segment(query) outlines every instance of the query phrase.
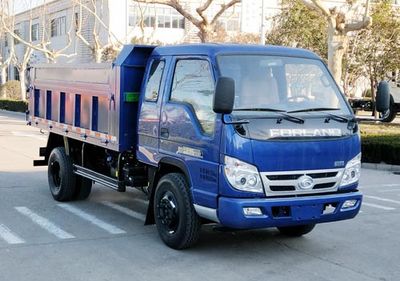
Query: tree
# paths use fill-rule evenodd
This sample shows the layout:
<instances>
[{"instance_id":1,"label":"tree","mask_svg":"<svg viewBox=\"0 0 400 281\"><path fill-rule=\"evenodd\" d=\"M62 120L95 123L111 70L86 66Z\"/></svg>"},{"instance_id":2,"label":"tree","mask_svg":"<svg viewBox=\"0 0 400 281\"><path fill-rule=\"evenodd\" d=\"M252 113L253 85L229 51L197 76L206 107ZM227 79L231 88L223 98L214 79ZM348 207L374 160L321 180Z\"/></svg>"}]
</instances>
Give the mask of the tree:
<instances>
[{"instance_id":1,"label":"tree","mask_svg":"<svg viewBox=\"0 0 400 281\"><path fill-rule=\"evenodd\" d=\"M327 24L317 11L308 9L302 2L301 0L282 0L282 12L272 18L272 29L267 34L266 39L266 43L270 44L309 49L316 53L327 61L327 36L326 32Z\"/></svg>"},{"instance_id":2,"label":"tree","mask_svg":"<svg viewBox=\"0 0 400 281\"><path fill-rule=\"evenodd\" d=\"M76 35L91 51L95 62L98 63L103 62L109 53L114 53L120 50L122 44L114 34L110 30L108 25L103 20L104 16L103 13L107 1L103 0L73 0L79 9L78 17L76 25ZM83 26L92 30L87 31L87 36L85 37L82 32ZM107 33L106 40L100 38L101 32Z\"/></svg>"},{"instance_id":3,"label":"tree","mask_svg":"<svg viewBox=\"0 0 400 281\"><path fill-rule=\"evenodd\" d=\"M41 7L40 15L39 17L41 21L42 31L39 35L39 39L37 43L32 42L31 33L33 14L31 13L29 21L29 29L27 33L29 34L26 38L14 30L15 22L14 16L5 17L1 17L1 21L0 24L11 38L17 42L21 43L25 46L39 52L43 53L46 57L49 63L54 63L58 57L71 57L76 55L75 53L71 54L67 54L65 53L72 44L72 39L71 35L73 30L74 21L72 20L67 32L67 44L63 47L59 49L55 49L51 47L51 42L48 27L49 25L47 16L47 4L43 4ZM25 0L25 6L29 7L31 4L31 0ZM10 0L2 0L6 3L13 2ZM12 10L11 5L7 4L9 9ZM10 16L13 13L9 13Z\"/></svg>"},{"instance_id":4,"label":"tree","mask_svg":"<svg viewBox=\"0 0 400 281\"><path fill-rule=\"evenodd\" d=\"M349 59L349 67L357 68L370 80L371 94L373 101L375 97L375 89L378 82L386 78L389 73L394 72L399 69L400 61L400 20L396 14L397 13L392 6L391 1L384 0L374 6L371 14L373 24L366 29L361 31L353 38L357 38L357 44L353 44L354 51L352 55L353 60Z\"/></svg>"},{"instance_id":5,"label":"tree","mask_svg":"<svg viewBox=\"0 0 400 281\"><path fill-rule=\"evenodd\" d=\"M21 99L26 100L26 72L33 52L36 51L43 53L49 63L54 63L58 57L70 57L76 54L65 54L72 42L71 35L73 28L73 20L67 32L67 44L59 49L52 49L49 31L49 19L47 16L47 4L43 4L36 15L34 15L31 9L29 18L26 23L28 27L25 34L21 34L19 30L15 25L15 17L12 13L13 8L11 0L2 0L2 7L9 12L7 13L2 13L0 27L7 33L11 40L10 49L12 54L11 58L18 71L21 88ZM34 17L38 17L43 28L41 34L38 33L38 40L32 40L32 25ZM30 8L31 4L31 0L25 0L24 5ZM15 49L17 48L16 44L19 44L18 49L24 52L17 54Z\"/></svg>"},{"instance_id":6,"label":"tree","mask_svg":"<svg viewBox=\"0 0 400 281\"><path fill-rule=\"evenodd\" d=\"M5 84L7 80L7 69L9 66L12 60L14 55L12 45L9 49L8 44L13 44L13 42L9 42L9 37L5 28L0 23L0 38L5 40L4 41L4 46L2 43L0 46L0 73L1 85ZM11 25L10 19L12 18L8 15L10 14L8 3L7 1L1 1L0 8L0 16L2 20L0 21L4 21L7 25ZM8 49L8 54L5 54L6 49Z\"/></svg>"},{"instance_id":7,"label":"tree","mask_svg":"<svg viewBox=\"0 0 400 281\"><path fill-rule=\"evenodd\" d=\"M7 69L9 66L14 56L13 51L15 49L11 48L9 49L8 54L5 55L7 56L3 56L5 51L3 49L3 45L1 45L0 52L0 84L2 85L6 83L7 79ZM8 43L8 36L6 32L0 31L0 38L4 38L6 43ZM12 42L8 44L10 44L14 43Z\"/></svg>"},{"instance_id":8,"label":"tree","mask_svg":"<svg viewBox=\"0 0 400 281\"><path fill-rule=\"evenodd\" d=\"M202 43L203 42L210 42L211 38L212 38L214 33L218 31L218 19L230 8L241 2L241 0L207 0L203 1L201 5L195 9L196 14L190 10L185 8L180 0L133 0L134 2L152 4L161 4L169 6L176 10L178 12L187 20L199 29L198 35ZM210 17L208 12L212 6L219 6L213 16Z\"/></svg>"},{"instance_id":9,"label":"tree","mask_svg":"<svg viewBox=\"0 0 400 281\"><path fill-rule=\"evenodd\" d=\"M354 19L360 15L360 7L357 0L347 0L345 5L340 7L336 6L332 8L329 8L319 0L300 0L310 9L316 11L326 19L327 25L328 61L328 66L338 84L341 84L342 74L342 68L343 58L348 48L349 38L348 36L350 32L361 30L367 28L371 23L371 18L369 15L369 0L365 1L364 11L361 16L361 19Z\"/></svg>"}]
</instances>

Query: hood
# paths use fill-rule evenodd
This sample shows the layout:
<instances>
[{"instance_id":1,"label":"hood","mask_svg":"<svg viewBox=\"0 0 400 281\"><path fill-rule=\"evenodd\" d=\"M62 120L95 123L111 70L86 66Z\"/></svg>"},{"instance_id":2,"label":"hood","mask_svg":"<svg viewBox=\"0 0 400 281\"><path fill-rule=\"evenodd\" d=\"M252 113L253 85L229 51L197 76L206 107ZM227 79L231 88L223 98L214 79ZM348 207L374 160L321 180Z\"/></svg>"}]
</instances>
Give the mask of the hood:
<instances>
[{"instance_id":1,"label":"hood","mask_svg":"<svg viewBox=\"0 0 400 281\"><path fill-rule=\"evenodd\" d=\"M325 119L317 118L319 119L306 120L304 124L298 124L284 120L277 124L276 119L268 119L250 120L248 124L231 126L231 130L227 130L227 142L225 148L226 154L257 166L260 172L275 171L309 170L320 169L331 169L344 167L348 161L360 153L360 138L356 127L349 126L347 123L342 123L332 120L327 123Z\"/></svg>"}]
</instances>

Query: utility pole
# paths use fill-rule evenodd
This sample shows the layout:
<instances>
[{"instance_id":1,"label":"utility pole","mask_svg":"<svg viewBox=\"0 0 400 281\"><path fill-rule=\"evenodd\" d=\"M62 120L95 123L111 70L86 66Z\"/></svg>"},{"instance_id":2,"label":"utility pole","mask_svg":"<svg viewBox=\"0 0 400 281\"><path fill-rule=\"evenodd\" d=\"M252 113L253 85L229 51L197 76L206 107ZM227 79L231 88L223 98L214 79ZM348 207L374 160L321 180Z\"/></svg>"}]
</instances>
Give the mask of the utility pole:
<instances>
[{"instance_id":1,"label":"utility pole","mask_svg":"<svg viewBox=\"0 0 400 281\"><path fill-rule=\"evenodd\" d=\"M261 31L260 38L260 43L261 45L265 45L265 35L266 31L265 18L265 0L262 0L262 7L261 18L261 22L260 33Z\"/></svg>"}]
</instances>

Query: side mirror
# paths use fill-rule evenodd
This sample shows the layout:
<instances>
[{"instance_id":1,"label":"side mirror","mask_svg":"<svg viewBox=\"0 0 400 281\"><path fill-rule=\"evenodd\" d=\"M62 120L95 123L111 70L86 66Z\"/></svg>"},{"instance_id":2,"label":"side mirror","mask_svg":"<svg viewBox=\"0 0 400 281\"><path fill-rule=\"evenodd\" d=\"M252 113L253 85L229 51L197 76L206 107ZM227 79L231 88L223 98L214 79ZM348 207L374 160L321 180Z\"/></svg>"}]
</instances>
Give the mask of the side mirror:
<instances>
[{"instance_id":1,"label":"side mirror","mask_svg":"<svg viewBox=\"0 0 400 281\"><path fill-rule=\"evenodd\" d=\"M376 97L376 110L379 112L384 113L388 111L390 106L390 88L388 82L385 81L381 81L378 85Z\"/></svg>"},{"instance_id":2,"label":"side mirror","mask_svg":"<svg viewBox=\"0 0 400 281\"><path fill-rule=\"evenodd\" d=\"M235 94L235 83L233 79L228 77L219 77L216 84L214 99L213 104L213 110L215 113L230 114L233 110Z\"/></svg>"}]
</instances>

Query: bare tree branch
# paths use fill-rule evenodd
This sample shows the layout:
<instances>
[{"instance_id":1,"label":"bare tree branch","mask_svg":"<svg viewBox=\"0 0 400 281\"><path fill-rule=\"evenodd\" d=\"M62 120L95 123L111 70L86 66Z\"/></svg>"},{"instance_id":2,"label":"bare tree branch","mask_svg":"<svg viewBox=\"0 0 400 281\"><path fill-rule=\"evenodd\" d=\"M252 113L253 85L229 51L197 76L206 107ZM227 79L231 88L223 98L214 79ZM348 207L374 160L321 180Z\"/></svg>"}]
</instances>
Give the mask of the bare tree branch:
<instances>
[{"instance_id":1,"label":"bare tree branch","mask_svg":"<svg viewBox=\"0 0 400 281\"><path fill-rule=\"evenodd\" d=\"M193 15L184 9L184 8L179 2L179 0L133 0L136 2L150 4L161 4L169 6L173 8L197 27L200 27L202 22L199 20Z\"/></svg>"},{"instance_id":2,"label":"bare tree branch","mask_svg":"<svg viewBox=\"0 0 400 281\"><path fill-rule=\"evenodd\" d=\"M207 0L204 4L196 9L196 10L199 15L203 13L203 12L207 10L214 0Z\"/></svg>"},{"instance_id":3,"label":"bare tree branch","mask_svg":"<svg viewBox=\"0 0 400 281\"><path fill-rule=\"evenodd\" d=\"M311 0L314 5L322 12L324 16L328 17L332 15L331 14L328 8L323 5L320 0Z\"/></svg>"},{"instance_id":4,"label":"bare tree branch","mask_svg":"<svg viewBox=\"0 0 400 281\"><path fill-rule=\"evenodd\" d=\"M313 3L308 1L309 0L301 0L302 3L308 8L312 10L315 10L319 12L320 11Z\"/></svg>"},{"instance_id":5,"label":"bare tree branch","mask_svg":"<svg viewBox=\"0 0 400 281\"><path fill-rule=\"evenodd\" d=\"M372 24L372 19L369 15L369 12L370 0L366 0L364 18L363 16L363 20L353 23L347 23L345 26L344 30L346 33L349 32L359 30L366 28Z\"/></svg>"},{"instance_id":6,"label":"bare tree branch","mask_svg":"<svg viewBox=\"0 0 400 281\"><path fill-rule=\"evenodd\" d=\"M227 10L231 7L241 2L241 0L231 0L230 2L226 4L222 4L220 10L216 13L211 22L212 25L215 24L219 17Z\"/></svg>"},{"instance_id":7,"label":"bare tree branch","mask_svg":"<svg viewBox=\"0 0 400 281\"><path fill-rule=\"evenodd\" d=\"M122 43L115 34L111 32L109 28L100 17L97 13L96 10L96 6L95 2L92 2L94 6L93 10L91 9L86 5L82 3L82 0L74 0L75 4L78 5L91 14L100 25L107 31L109 35L111 35L116 42L121 45L122 45Z\"/></svg>"}]
</instances>

